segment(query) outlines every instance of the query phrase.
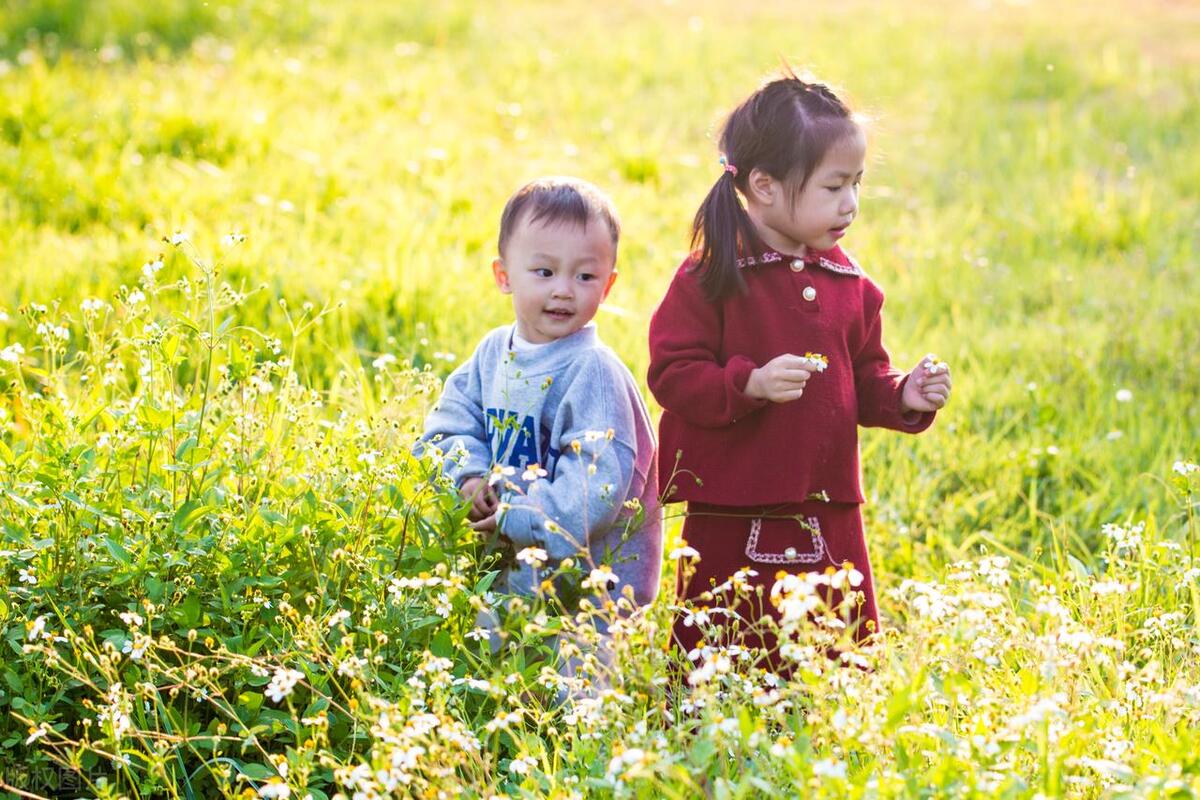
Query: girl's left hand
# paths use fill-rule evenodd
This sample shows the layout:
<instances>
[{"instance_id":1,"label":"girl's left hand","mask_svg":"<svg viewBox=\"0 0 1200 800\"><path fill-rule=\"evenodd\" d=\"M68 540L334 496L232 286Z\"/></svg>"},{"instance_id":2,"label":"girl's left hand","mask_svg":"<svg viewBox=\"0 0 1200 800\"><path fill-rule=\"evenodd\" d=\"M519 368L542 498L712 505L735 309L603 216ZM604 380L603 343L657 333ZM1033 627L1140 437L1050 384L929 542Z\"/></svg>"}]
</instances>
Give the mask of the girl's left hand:
<instances>
[{"instance_id":1,"label":"girl's left hand","mask_svg":"<svg viewBox=\"0 0 1200 800\"><path fill-rule=\"evenodd\" d=\"M902 405L906 411L929 412L935 411L945 406L951 393L951 378L949 365L930 354L925 357L912 371L904 387L902 397Z\"/></svg>"}]
</instances>

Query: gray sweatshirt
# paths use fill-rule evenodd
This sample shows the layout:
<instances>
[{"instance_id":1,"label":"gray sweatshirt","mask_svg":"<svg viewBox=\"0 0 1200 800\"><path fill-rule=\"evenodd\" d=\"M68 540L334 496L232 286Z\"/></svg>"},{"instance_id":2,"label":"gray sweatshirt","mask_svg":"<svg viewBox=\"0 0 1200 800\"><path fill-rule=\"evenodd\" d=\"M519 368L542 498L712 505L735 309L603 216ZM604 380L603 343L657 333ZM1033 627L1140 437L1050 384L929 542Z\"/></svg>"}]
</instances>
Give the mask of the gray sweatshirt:
<instances>
[{"instance_id":1,"label":"gray sweatshirt","mask_svg":"<svg viewBox=\"0 0 1200 800\"><path fill-rule=\"evenodd\" d=\"M442 396L427 418L418 451L434 446L444 454L442 471L458 485L468 477L493 474L494 465L508 473L495 486L500 495L499 529L520 549L540 546L549 554L546 566L539 570L520 562L502 575L498 587L514 593L532 594L542 578L563 558L574 557L587 576L593 567L607 566L618 580L608 586L613 595L632 585L637 603L648 604L655 596L660 579L662 519L657 487L656 445L652 423L633 376L613 351L600 341L593 323L575 333L533 349L514 349L515 325L498 328L486 335L470 358L447 378ZM628 501L637 500L645 511L642 525L634 530Z\"/></svg>"}]
</instances>

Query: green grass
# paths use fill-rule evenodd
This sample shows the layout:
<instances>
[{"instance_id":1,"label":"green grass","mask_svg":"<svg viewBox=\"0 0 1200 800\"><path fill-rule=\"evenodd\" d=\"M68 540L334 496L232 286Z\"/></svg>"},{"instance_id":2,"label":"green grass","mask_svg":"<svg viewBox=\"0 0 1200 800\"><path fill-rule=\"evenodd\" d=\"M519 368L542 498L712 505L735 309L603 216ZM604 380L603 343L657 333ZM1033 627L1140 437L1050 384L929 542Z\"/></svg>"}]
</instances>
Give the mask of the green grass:
<instances>
[{"instance_id":1,"label":"green grass","mask_svg":"<svg viewBox=\"0 0 1200 800\"><path fill-rule=\"evenodd\" d=\"M292 604L306 593L362 611L392 569L429 569L445 552L407 551L393 520L362 488L310 475L336 463L352 473L362 449L386 451L411 483L417 469L400 457L431 391L422 381L446 374L509 309L488 275L501 205L520 182L545 173L577 173L612 193L624 221L619 280L599 320L603 337L643 376L647 320L686 248L689 218L719 172L713 138L721 116L785 58L833 83L872 120L862 213L846 244L888 294L886 344L904 368L932 350L954 365L955 397L932 430L918 438L863 432L868 536L880 589L943 578L949 563L991 552L1071 593L1112 567L1101 525L1149 519L1157 536L1187 542L1188 498L1171 485L1171 463L1200 456L1200 280L1194 267L1200 239L1200 61L1193 10L1182 4L1039 4L551 3L159 3L2 0L0 25L0 349L23 344L24 370L0 361L1 575L12 591L0 617L17 655L26 629L66 583L79 590L59 629L146 597L170 606L172 580L234 653L320 651L299 632L240 630L241 611L220 585L288 572ZM306 425L286 426L301 393L266 400L255 434L313 456L293 463L267 448L233 456L216 448L246 416L234 391L208 380L208 351L180 315L213 332L230 316L212 366L231 365L234 386L279 357L261 342L277 336L289 363L266 368L280 391L291 380L321 397ZM1085 628L1130 639L1137 614L1181 612L1190 622L1157 658L1177 666L1180 684L1195 683L1195 591L1169 592L1146 554L1136 612L1072 605ZM901 757L870 745L851 759L854 786L875 777L902 795L980 777L948 744ZM76 738L83 683L55 697L63 676L25 654L0 695L0 710L59 722ZM1146 763L1177 764L1196 792L1196 766L1167 724L1090 717L1084 729L1122 728ZM321 514L382 526L360 542L375 577L335 590L318 568L342 533ZM1012 761L1013 793L1066 791L1054 775L1100 739ZM96 437L124 429L130 395L170 411L162 386L175 382L178 417L147 418L107 463L97 459ZM244 294L209 321L202 270L161 239L186 229L202 262L222 253L215 281ZM1016 701L1039 645L1013 634L1020 654L970 684ZM137 315L117 300L140 284L142 264L164 253L160 287L187 277L194 293L165 288ZM76 525L120 518L127 502L151 516L94 542L95 560L85 560ZM906 670L937 669L901 644L892 669L880 668L878 691L897 692ZM227 492L284 503L279 522L226 508ZM882 610L899 631L923 635L905 600L884 597ZM33 328L43 318L70 328L66 351L50 354ZM372 361L387 352L420 370L378 383ZM662 772L644 791L686 790L695 765ZM576 741L555 774L613 753ZM192 554L176 540L190 531L182 504L204 499ZM1035 620L1025 585L1014 591L1014 630ZM12 718L0 753L24 753L25 725ZM310 560L281 531L308 526L317 538ZM152 318L180 339L173 356L143 326ZM114 303L104 323L83 320L85 297ZM752 756L731 787L757 770L776 786L791 785ZM229 560L205 561L221 547L217 529L239 531ZM420 655L400 647L390 663L406 679ZM305 302L328 310L317 325L294 327ZM21 503L71 504L84 503L61 517ZM813 762L836 751L812 728ZM401 681L367 687L380 696L403 698ZM20 584L17 569L38 563L39 585ZM144 386L137 371L149 352L156 383ZM98 383L110 360L123 366L111 386ZM471 538L442 529L447 540L473 554ZM220 236L244 232L246 243L223 250ZM948 635L949 663L970 644ZM459 524L426 509L432 530ZM190 471L165 469L164 447ZM18 309L47 305L31 326ZM1079 679L1095 696L1110 678ZM432 629L407 643L418 651L434 639ZM213 460L181 452L189 438ZM425 509L407 494L389 502ZM506 740L505 759L525 747Z\"/></svg>"}]
</instances>

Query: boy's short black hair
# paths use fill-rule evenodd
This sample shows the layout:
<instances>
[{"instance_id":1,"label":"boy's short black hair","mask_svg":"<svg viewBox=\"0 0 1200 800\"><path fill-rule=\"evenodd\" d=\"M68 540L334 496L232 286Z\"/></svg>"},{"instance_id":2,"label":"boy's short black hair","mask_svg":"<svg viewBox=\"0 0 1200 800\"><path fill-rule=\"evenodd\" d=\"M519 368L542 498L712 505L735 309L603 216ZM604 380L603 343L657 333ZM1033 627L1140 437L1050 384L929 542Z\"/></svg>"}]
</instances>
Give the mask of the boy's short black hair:
<instances>
[{"instance_id":1,"label":"boy's short black hair","mask_svg":"<svg viewBox=\"0 0 1200 800\"><path fill-rule=\"evenodd\" d=\"M571 223L585 228L590 220L599 219L607 225L612 238L615 253L620 238L620 223L614 206L609 198L594 185L581 179L570 177L547 177L534 180L524 185L508 199L502 214L498 243L499 255L503 257L506 245L513 231L528 209L530 222L557 223Z\"/></svg>"}]
</instances>

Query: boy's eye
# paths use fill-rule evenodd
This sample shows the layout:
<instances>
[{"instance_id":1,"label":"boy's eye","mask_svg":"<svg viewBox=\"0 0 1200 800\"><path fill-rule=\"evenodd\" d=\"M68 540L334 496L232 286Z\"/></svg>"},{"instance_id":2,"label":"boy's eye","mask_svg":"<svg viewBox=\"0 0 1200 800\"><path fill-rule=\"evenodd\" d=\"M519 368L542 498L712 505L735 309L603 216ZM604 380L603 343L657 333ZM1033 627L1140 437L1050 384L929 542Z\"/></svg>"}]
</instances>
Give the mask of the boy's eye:
<instances>
[{"instance_id":1,"label":"boy's eye","mask_svg":"<svg viewBox=\"0 0 1200 800\"><path fill-rule=\"evenodd\" d=\"M547 278L552 276L552 271L548 268L536 268L532 271L539 277Z\"/></svg>"},{"instance_id":2,"label":"boy's eye","mask_svg":"<svg viewBox=\"0 0 1200 800\"><path fill-rule=\"evenodd\" d=\"M594 279L595 277L592 273L583 273L578 276L580 280L585 281L589 281Z\"/></svg>"}]
</instances>

